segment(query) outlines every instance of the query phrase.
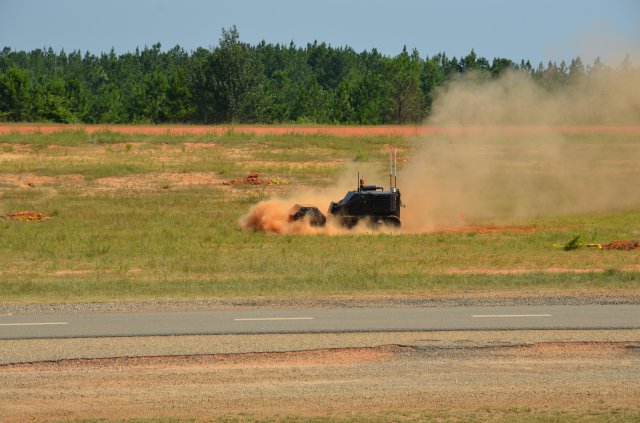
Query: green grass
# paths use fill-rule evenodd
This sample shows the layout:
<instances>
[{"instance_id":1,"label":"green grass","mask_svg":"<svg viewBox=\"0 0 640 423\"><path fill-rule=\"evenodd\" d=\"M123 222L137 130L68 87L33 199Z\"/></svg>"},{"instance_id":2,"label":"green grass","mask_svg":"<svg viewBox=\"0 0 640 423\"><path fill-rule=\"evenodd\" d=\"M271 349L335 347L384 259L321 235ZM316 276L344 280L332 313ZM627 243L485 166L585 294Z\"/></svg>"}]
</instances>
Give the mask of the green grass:
<instances>
[{"instance_id":1,"label":"green grass","mask_svg":"<svg viewBox=\"0 0 640 423\"><path fill-rule=\"evenodd\" d=\"M19 210L39 210L53 217L40 222L0 221L0 302L93 301L167 299L284 297L370 294L401 295L508 291L513 292L579 292L611 290L639 293L640 273L628 269L640 266L640 252L604 251L581 248L570 252L552 246L566 243L577 235L585 243L639 238L640 210L632 209L587 215L545 216L517 223L534 227L536 232L454 233L317 236L279 235L242 231L237 221L256 201L294 191L304 185L331 186L345 164L365 151L370 162L384 161L386 144L399 144L412 150L410 141L385 137L351 139L322 136L273 136L263 137L229 134L219 137L132 136L104 133L100 141L79 131L52 135L0 135L0 154L20 155L0 162L0 215ZM280 186L227 188L216 184L175 186L161 175L204 172L222 180L244 176L255 170L265 179L274 178L285 182ZM102 189L101 177L127 177L134 188ZM46 176L52 178L33 186L21 186L8 176ZM547 273L548 268L606 270L586 273ZM320 168L295 166L302 161L325 161L331 164ZM209 144L208 148L197 148L188 143Z\"/></svg>"}]
</instances>

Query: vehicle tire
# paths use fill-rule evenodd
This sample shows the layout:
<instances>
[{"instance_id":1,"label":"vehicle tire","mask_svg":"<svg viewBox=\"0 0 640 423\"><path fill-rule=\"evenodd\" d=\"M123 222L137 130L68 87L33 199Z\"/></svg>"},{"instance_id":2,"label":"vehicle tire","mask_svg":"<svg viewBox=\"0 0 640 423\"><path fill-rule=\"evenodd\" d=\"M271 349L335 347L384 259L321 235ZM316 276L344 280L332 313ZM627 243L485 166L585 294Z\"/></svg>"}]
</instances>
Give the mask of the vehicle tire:
<instances>
[{"instance_id":1,"label":"vehicle tire","mask_svg":"<svg viewBox=\"0 0 640 423\"><path fill-rule=\"evenodd\" d=\"M392 216L387 216L383 219L383 223L388 226L392 227L399 228L401 227L401 223L400 219L396 216L390 215Z\"/></svg>"}]
</instances>

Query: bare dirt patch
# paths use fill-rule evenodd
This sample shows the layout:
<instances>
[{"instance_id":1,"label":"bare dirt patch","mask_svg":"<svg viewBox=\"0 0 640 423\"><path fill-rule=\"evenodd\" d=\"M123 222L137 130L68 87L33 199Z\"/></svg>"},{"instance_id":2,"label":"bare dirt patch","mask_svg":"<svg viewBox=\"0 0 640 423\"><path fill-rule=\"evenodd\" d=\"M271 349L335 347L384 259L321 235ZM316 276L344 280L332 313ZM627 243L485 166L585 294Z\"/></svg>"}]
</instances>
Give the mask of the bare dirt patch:
<instances>
[{"instance_id":1,"label":"bare dirt patch","mask_svg":"<svg viewBox=\"0 0 640 423\"><path fill-rule=\"evenodd\" d=\"M637 399L640 395L640 342L589 342L538 344L515 347L476 347L470 339L467 346L441 347L426 345L416 347L386 346L369 348L333 349L294 352L80 360L0 366L0 417L4 420L28 420L49 421L63 419L108 418L175 418L214 419L220 416L251 416L259 419L276 416L313 416L377 415L388 413L443 413L447 416L472 415L488 410L527 409L527 415L555 411L586 414L614 409L639 414L640 407Z\"/></svg>"},{"instance_id":2,"label":"bare dirt patch","mask_svg":"<svg viewBox=\"0 0 640 423\"><path fill-rule=\"evenodd\" d=\"M185 149L188 150L214 150L219 148L219 145L215 143L192 143L186 142L188 143L184 143Z\"/></svg>"},{"instance_id":3,"label":"bare dirt patch","mask_svg":"<svg viewBox=\"0 0 640 423\"><path fill-rule=\"evenodd\" d=\"M233 179L222 182L222 185L228 186L235 185L279 185L283 184L283 181L274 178L266 179L261 178L258 173L252 173L245 177Z\"/></svg>"},{"instance_id":4,"label":"bare dirt patch","mask_svg":"<svg viewBox=\"0 0 640 423\"><path fill-rule=\"evenodd\" d=\"M513 274L513 275L529 273L537 271L547 273L580 273L603 272L606 270L598 268L586 269L564 268L546 268L540 269L520 268L502 269L480 268L468 268L460 269L454 268L444 270L440 273L444 274L455 275L472 275L476 274L497 275L508 275Z\"/></svg>"},{"instance_id":5,"label":"bare dirt patch","mask_svg":"<svg viewBox=\"0 0 640 423\"><path fill-rule=\"evenodd\" d=\"M50 273L57 276L83 275L86 275L91 273L94 271L86 269L76 270L64 269L66 270L57 270Z\"/></svg>"},{"instance_id":6,"label":"bare dirt patch","mask_svg":"<svg viewBox=\"0 0 640 423\"><path fill-rule=\"evenodd\" d=\"M10 186L18 188L30 188L53 185L56 181L56 177L38 175L31 173L22 173L20 174L2 174L0 177L0 183L6 186Z\"/></svg>"},{"instance_id":7,"label":"bare dirt patch","mask_svg":"<svg viewBox=\"0 0 640 423\"><path fill-rule=\"evenodd\" d=\"M640 249L640 241L634 240L619 240L609 243L603 244L601 249L610 250L636 250Z\"/></svg>"},{"instance_id":8,"label":"bare dirt patch","mask_svg":"<svg viewBox=\"0 0 640 423\"><path fill-rule=\"evenodd\" d=\"M243 163L245 167L250 168L259 166L268 167L282 167L296 169L321 168L336 167L340 165L341 161L303 161L299 162L289 161L257 160L244 160Z\"/></svg>"},{"instance_id":9,"label":"bare dirt patch","mask_svg":"<svg viewBox=\"0 0 640 423\"><path fill-rule=\"evenodd\" d=\"M219 185L221 182L214 172L192 172L188 173L160 173L140 174L118 177L110 177L95 179L96 189L101 190L115 190L122 189L143 191L148 190L166 189L172 187L181 187L203 185Z\"/></svg>"},{"instance_id":10,"label":"bare dirt patch","mask_svg":"<svg viewBox=\"0 0 640 423\"><path fill-rule=\"evenodd\" d=\"M10 213L4 215L0 215L0 218L7 220L26 221L38 221L43 220L49 217L44 213L32 210L27 210L25 211L18 211Z\"/></svg>"},{"instance_id":11,"label":"bare dirt patch","mask_svg":"<svg viewBox=\"0 0 640 423\"><path fill-rule=\"evenodd\" d=\"M8 367L13 370L37 366L50 369L63 366L78 367L106 367L116 365L124 365L132 367L138 367L150 365L157 366L167 366L172 362L181 362L185 366L193 367L207 363L211 365L226 368L230 367L245 368L271 366L276 367L299 366L342 365L362 363L370 363L390 359L395 353L415 351L413 347L394 345L384 345L377 347L353 348L329 348L303 351L265 352L257 352L222 354L206 354L163 356L121 357L113 358L93 358L16 364Z\"/></svg>"}]
</instances>

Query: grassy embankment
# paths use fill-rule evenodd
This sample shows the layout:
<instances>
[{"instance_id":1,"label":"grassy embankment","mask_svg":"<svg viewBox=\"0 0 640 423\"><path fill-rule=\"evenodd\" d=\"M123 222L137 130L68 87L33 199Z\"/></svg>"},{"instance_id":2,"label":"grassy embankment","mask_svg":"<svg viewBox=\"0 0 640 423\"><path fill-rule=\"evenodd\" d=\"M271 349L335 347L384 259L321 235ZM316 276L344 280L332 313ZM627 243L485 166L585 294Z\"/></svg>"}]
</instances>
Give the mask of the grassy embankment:
<instances>
[{"instance_id":1,"label":"grassy embankment","mask_svg":"<svg viewBox=\"0 0 640 423\"><path fill-rule=\"evenodd\" d=\"M256 136L228 133L222 136L150 136L71 132L46 135L0 135L0 211L2 215L20 210L39 210L51 218L35 222L0 220L0 302L108 301L119 300L282 297L369 294L450 294L505 291L526 293L541 292L640 292L640 252L581 249L566 252L551 246L579 235L584 243L640 238L640 210L615 211L603 214L540 217L517 223L535 228L533 232L446 233L313 236L267 234L241 231L237 220L258 200L295 192L308 185L332 186L350 160L385 164L387 144L398 145L413 152L420 141L389 137L342 138L317 135ZM275 184L255 186L226 186L221 183L253 172ZM611 142L638 143L633 137L575 135L570 142ZM548 269L581 269L589 272L551 273Z\"/></svg>"}]
</instances>

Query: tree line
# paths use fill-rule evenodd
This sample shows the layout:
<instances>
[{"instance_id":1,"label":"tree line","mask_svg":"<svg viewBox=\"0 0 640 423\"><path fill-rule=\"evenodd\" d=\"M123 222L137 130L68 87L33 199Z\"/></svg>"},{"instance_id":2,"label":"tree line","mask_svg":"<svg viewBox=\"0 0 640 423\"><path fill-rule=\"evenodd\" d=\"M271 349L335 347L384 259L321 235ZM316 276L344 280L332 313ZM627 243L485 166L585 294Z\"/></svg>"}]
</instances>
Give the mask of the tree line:
<instances>
[{"instance_id":1,"label":"tree line","mask_svg":"<svg viewBox=\"0 0 640 423\"><path fill-rule=\"evenodd\" d=\"M66 123L259 123L380 124L420 122L429 115L437 91L458 75L474 71L488 78L496 78L509 69L527 74L551 91L604 67L599 59L586 67L578 56L570 64L550 62L533 67L529 61L514 62L510 59L478 57L473 49L467 56L449 58L444 52L422 59L417 50L409 51L405 48L397 56L384 56L375 49L358 53L349 47L336 47L316 42L303 47L262 42L256 45L241 42L236 28L223 29L218 45L210 49L200 48L189 53L179 46L163 52L159 43L119 55L113 51L97 55L77 51L56 53L50 48L24 52L5 47L0 54L0 121L46 121ZM618 68L631 68L628 55Z\"/></svg>"}]
</instances>

